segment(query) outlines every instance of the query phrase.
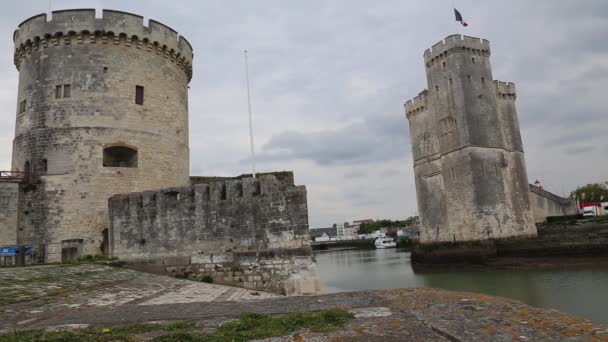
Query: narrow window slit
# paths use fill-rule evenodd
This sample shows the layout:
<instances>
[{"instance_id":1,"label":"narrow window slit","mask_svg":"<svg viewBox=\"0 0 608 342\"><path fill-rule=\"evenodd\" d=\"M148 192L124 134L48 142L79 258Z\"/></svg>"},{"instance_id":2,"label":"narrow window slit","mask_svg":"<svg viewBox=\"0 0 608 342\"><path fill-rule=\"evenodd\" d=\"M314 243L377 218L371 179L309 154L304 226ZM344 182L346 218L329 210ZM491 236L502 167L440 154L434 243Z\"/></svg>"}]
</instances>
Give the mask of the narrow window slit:
<instances>
[{"instance_id":1,"label":"narrow window slit","mask_svg":"<svg viewBox=\"0 0 608 342\"><path fill-rule=\"evenodd\" d=\"M143 105L144 103L144 87L139 85L136 86L135 103L139 105Z\"/></svg>"},{"instance_id":2,"label":"narrow window slit","mask_svg":"<svg viewBox=\"0 0 608 342\"><path fill-rule=\"evenodd\" d=\"M222 183L221 192L221 196L220 194L221 198L219 199L223 200L226 200L227 198L227 191L225 183L223 185Z\"/></svg>"}]
</instances>

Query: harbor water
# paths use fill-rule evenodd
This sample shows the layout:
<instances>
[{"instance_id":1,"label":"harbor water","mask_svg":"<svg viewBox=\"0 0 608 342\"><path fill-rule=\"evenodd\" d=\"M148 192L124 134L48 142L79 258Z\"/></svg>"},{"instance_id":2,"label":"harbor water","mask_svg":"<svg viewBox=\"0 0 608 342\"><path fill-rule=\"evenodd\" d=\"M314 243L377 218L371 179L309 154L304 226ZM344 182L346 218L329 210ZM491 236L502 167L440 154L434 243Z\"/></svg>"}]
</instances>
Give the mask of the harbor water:
<instances>
[{"instance_id":1,"label":"harbor water","mask_svg":"<svg viewBox=\"0 0 608 342\"><path fill-rule=\"evenodd\" d=\"M402 288L413 287L431 287L449 290L475 292L514 299L536 307L552 308L599 323L608 323L608 266L588 267L565 267L547 270L495 270L473 271L450 271L419 274L414 272L410 263L410 253L399 249L351 250L336 250L316 251L315 256L319 268L323 290L328 293L347 291Z\"/></svg>"}]
</instances>

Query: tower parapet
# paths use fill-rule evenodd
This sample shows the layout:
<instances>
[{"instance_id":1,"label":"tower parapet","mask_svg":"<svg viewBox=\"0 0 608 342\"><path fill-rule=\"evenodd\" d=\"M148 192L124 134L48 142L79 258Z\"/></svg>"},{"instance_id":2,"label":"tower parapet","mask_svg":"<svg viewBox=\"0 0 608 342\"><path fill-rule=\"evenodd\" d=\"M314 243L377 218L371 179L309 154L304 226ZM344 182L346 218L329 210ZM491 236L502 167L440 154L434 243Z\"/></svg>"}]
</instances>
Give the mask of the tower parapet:
<instances>
[{"instance_id":1,"label":"tower parapet","mask_svg":"<svg viewBox=\"0 0 608 342\"><path fill-rule=\"evenodd\" d=\"M421 94L417 96L410 100L405 103L405 108L406 114L408 119L414 115L424 112L428 107L427 100L427 95L425 94Z\"/></svg>"},{"instance_id":2,"label":"tower parapet","mask_svg":"<svg viewBox=\"0 0 608 342\"><path fill-rule=\"evenodd\" d=\"M187 73L189 81L192 76L193 49L188 41L171 28L159 22L152 20L146 26L142 16L114 10L103 10L101 18L96 18L96 13L94 9L72 9L52 12L52 19L48 20L47 14L42 14L31 17L20 24L13 37L15 45L14 61L18 70L23 59L28 57L34 51L51 46L88 43L93 44L122 44L161 54L175 62Z\"/></svg>"},{"instance_id":3,"label":"tower parapet","mask_svg":"<svg viewBox=\"0 0 608 342\"><path fill-rule=\"evenodd\" d=\"M490 44L488 40L468 36L456 35L450 35L443 40L435 44L424 52L424 58L425 64L433 63L437 60L441 59L454 52L463 50L475 54L485 56L490 56Z\"/></svg>"},{"instance_id":4,"label":"tower parapet","mask_svg":"<svg viewBox=\"0 0 608 342\"><path fill-rule=\"evenodd\" d=\"M495 79L494 83L496 88L497 97L500 99L510 99L515 100L516 98L516 88L515 84L511 82L507 82L497 81Z\"/></svg>"}]
</instances>

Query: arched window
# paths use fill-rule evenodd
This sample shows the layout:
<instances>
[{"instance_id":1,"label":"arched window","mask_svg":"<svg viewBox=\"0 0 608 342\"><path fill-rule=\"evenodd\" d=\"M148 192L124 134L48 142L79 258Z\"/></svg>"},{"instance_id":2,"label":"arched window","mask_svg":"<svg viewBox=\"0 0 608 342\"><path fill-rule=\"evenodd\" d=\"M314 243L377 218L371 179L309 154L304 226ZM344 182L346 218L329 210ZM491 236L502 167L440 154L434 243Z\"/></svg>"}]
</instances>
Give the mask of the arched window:
<instances>
[{"instance_id":1,"label":"arched window","mask_svg":"<svg viewBox=\"0 0 608 342\"><path fill-rule=\"evenodd\" d=\"M124 146L113 146L104 148L103 153L103 167L127 167L134 168L138 167L138 152L136 149Z\"/></svg>"}]
</instances>

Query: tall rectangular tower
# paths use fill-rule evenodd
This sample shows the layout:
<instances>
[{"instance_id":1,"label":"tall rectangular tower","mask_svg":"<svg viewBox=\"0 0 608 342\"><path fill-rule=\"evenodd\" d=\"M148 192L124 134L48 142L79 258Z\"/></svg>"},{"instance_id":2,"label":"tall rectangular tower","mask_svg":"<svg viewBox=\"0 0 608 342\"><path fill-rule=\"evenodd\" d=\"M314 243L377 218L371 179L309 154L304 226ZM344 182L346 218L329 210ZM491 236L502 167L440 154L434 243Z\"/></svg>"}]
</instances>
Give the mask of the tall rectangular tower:
<instances>
[{"instance_id":1,"label":"tall rectangular tower","mask_svg":"<svg viewBox=\"0 0 608 342\"><path fill-rule=\"evenodd\" d=\"M515 106L515 84L493 81L490 60L490 49L488 40L453 34L424 52L428 89L404 105L410 128L419 214L421 219L420 243L471 241L524 236L533 236L537 234L532 213L524 155Z\"/></svg>"}]
</instances>

